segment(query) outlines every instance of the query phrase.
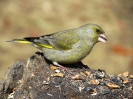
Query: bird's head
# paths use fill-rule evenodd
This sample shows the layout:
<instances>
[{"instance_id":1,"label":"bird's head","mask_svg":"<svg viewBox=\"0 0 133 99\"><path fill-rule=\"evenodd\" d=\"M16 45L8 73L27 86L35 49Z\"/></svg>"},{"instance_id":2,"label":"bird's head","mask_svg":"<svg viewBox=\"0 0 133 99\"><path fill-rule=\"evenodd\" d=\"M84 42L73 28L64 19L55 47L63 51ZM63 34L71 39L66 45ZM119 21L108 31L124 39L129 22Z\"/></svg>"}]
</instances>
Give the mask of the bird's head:
<instances>
[{"instance_id":1,"label":"bird's head","mask_svg":"<svg viewBox=\"0 0 133 99\"><path fill-rule=\"evenodd\" d=\"M108 40L108 39L105 34L104 30L99 26L95 24L87 24L83 26L81 26L81 27L84 32L86 35L87 37L88 35L89 39L95 43L100 42L106 43Z\"/></svg>"}]
</instances>

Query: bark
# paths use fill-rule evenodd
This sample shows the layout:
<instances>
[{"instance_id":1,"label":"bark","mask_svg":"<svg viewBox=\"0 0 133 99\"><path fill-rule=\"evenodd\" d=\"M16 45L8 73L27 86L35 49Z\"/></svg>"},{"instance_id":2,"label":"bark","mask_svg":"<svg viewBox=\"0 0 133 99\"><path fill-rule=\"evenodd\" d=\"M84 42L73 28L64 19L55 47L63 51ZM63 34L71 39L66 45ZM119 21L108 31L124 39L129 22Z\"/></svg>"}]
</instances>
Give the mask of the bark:
<instances>
[{"instance_id":1,"label":"bark","mask_svg":"<svg viewBox=\"0 0 133 99\"><path fill-rule=\"evenodd\" d=\"M0 99L12 99L10 98L19 99L122 99L124 98L133 99L133 77L132 75L128 75L128 72L123 73L119 75L113 75L105 74L107 73L103 70L95 70L91 69L87 66L82 64L82 62L77 63L75 64L65 65L61 64L66 68L67 68L67 72L64 68L58 68L60 67L53 66L51 62L45 59L41 53L38 53L29 58L26 65L22 62L17 62L10 67L6 75L6 79L4 80L0 80Z\"/></svg>"}]
</instances>

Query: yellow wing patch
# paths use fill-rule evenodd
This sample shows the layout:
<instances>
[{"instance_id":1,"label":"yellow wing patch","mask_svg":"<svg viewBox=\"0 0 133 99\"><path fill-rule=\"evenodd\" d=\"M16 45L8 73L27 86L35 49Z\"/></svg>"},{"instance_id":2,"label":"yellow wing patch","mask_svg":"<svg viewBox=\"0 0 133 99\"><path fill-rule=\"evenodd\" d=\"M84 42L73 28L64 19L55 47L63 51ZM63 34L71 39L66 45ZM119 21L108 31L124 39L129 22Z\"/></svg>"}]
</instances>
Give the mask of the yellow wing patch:
<instances>
[{"instance_id":1,"label":"yellow wing patch","mask_svg":"<svg viewBox=\"0 0 133 99\"><path fill-rule=\"evenodd\" d=\"M38 46L42 48L42 47L52 49L54 47L44 44L37 44Z\"/></svg>"}]
</instances>

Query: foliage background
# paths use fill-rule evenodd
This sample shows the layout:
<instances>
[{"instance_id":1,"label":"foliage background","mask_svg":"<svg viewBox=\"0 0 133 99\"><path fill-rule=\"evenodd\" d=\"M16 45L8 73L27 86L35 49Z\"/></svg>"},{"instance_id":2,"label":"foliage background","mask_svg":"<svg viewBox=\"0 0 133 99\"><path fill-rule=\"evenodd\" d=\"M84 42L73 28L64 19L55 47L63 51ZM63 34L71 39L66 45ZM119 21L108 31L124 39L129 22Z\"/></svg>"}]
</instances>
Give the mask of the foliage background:
<instances>
[{"instance_id":1,"label":"foliage background","mask_svg":"<svg viewBox=\"0 0 133 99\"><path fill-rule=\"evenodd\" d=\"M104 69L108 73L113 74L117 74L126 71L130 71L130 73L133 73L133 0L76 0L62 0L64 1L58 0L0 0L0 57L0 78L4 77L7 68L17 61L24 61L26 64L26 60L38 50L33 47L26 45L4 42L16 38L20 38L32 36L38 36L47 34L66 29L75 28L87 23L95 23L101 26L105 31L109 39L108 44L99 43L95 45L90 55L86 57L83 61L83 63L88 65L90 68L99 69Z\"/></svg>"}]
</instances>

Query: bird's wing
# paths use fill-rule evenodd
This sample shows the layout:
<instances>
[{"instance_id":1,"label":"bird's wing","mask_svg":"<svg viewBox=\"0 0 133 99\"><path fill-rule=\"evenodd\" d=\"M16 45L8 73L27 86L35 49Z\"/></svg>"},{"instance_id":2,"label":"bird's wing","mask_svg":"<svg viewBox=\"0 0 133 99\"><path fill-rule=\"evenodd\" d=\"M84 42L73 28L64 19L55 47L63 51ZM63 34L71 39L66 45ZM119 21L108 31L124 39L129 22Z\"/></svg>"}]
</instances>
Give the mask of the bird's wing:
<instances>
[{"instance_id":1,"label":"bird's wing","mask_svg":"<svg viewBox=\"0 0 133 99\"><path fill-rule=\"evenodd\" d=\"M43 48L47 48L52 49L53 47L54 46L50 45L48 41L46 40L48 39L43 39L42 41L41 37L26 37L21 40L24 40L20 42L19 40L20 44L21 42L24 43L28 44L29 42L29 44L34 46L40 49ZM50 35L45 35L48 36Z\"/></svg>"},{"instance_id":2,"label":"bird's wing","mask_svg":"<svg viewBox=\"0 0 133 99\"><path fill-rule=\"evenodd\" d=\"M40 47L38 48L48 48L53 49L64 50L68 50L72 48L74 44L75 44L79 41L79 37L77 31L76 33L76 29L71 29L73 30L66 30L59 32L53 33L55 34L41 36L39 37L31 38L33 37L25 38L24 38L25 40L30 41L37 45L38 46Z\"/></svg>"}]
</instances>

